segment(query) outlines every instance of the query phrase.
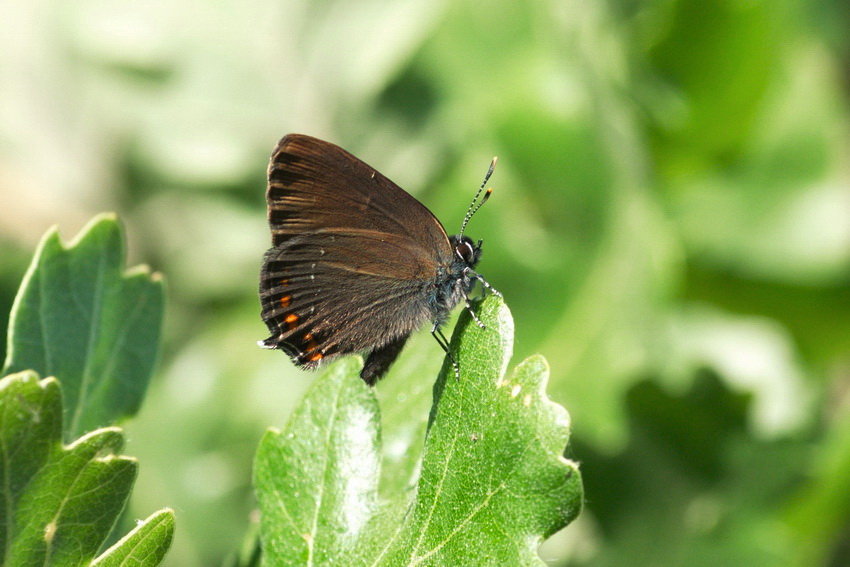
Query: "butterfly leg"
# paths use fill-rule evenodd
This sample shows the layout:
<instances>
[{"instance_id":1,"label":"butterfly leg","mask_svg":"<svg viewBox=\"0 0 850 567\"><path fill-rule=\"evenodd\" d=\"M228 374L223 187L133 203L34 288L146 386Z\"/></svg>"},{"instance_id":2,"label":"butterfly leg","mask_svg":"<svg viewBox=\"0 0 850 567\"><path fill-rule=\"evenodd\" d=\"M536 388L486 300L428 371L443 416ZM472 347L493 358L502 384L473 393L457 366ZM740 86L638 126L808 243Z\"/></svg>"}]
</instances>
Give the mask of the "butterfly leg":
<instances>
[{"instance_id":1,"label":"butterfly leg","mask_svg":"<svg viewBox=\"0 0 850 567\"><path fill-rule=\"evenodd\" d=\"M493 287L479 274L475 272L471 272L472 277L480 282L484 288L492 293L498 297L503 297L501 293Z\"/></svg>"},{"instance_id":2,"label":"butterfly leg","mask_svg":"<svg viewBox=\"0 0 850 567\"><path fill-rule=\"evenodd\" d=\"M485 326L480 320L475 313L472 308L471 301L467 293L465 291L463 295L464 295L465 303L466 307L471 316L476 323L482 330L486 330Z\"/></svg>"},{"instance_id":3,"label":"butterfly leg","mask_svg":"<svg viewBox=\"0 0 850 567\"><path fill-rule=\"evenodd\" d=\"M454 370L456 381L459 381L460 377L459 370L459 366L450 351L449 342L442 332L439 326L435 323L432 327L431 332L432 335L444 351L451 362Z\"/></svg>"}]
</instances>

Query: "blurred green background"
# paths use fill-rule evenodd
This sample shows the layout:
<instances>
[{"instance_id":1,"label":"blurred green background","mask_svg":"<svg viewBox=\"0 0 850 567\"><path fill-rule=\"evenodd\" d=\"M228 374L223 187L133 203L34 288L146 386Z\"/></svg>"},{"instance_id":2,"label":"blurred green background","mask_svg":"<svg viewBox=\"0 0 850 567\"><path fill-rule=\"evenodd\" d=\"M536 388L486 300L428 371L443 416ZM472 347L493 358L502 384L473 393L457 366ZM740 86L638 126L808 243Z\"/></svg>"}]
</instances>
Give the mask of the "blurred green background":
<instances>
[{"instance_id":1,"label":"blurred green background","mask_svg":"<svg viewBox=\"0 0 850 567\"><path fill-rule=\"evenodd\" d=\"M850 565L850 33L850 6L845 0L445 1L440 0L143 2L33 0L0 4L0 321L2 325L39 236L55 223L69 239L97 212L114 209L127 226L131 264L143 262L164 273L167 285L166 341L158 374L141 414L128 425L128 454L139 456L142 468L127 521L167 505L176 508L178 533L167 565L216 565L242 545L252 513L250 473L254 449L266 425L281 425L314 376L295 370L285 357L256 347L265 334L256 293L258 268L269 241L264 204L265 166L276 141L287 132L305 132L341 144L417 196L455 233L492 155L499 155L492 198L474 219L467 234L486 241L480 271L506 298L517 322L516 360L540 351L551 363L550 396L571 411L574 435L567 455L581 462L588 504L581 518L544 545L540 556L553 565ZM426 333L412 349L435 370L441 362L441 352ZM381 400L386 419L422 421L425 415L396 415L388 393Z\"/></svg>"}]
</instances>

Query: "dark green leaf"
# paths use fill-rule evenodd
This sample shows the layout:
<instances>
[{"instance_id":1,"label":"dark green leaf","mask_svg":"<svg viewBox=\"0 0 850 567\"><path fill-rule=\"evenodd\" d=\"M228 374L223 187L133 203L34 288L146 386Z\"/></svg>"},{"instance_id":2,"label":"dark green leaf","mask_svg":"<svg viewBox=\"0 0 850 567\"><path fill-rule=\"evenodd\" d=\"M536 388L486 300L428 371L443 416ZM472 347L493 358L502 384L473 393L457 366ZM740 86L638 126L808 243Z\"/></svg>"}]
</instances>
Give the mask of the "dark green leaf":
<instances>
[{"instance_id":1,"label":"dark green leaf","mask_svg":"<svg viewBox=\"0 0 850 567\"><path fill-rule=\"evenodd\" d=\"M124 442L119 429L109 428L93 431L67 446L62 446L61 427L62 405L59 384L53 377L39 381L35 372L26 372L9 376L0 381L0 441L4 449L0 454L0 476L4 484L0 522L0 541L5 565L82 565L91 560L106 539L124 507L136 476L137 466L135 459L118 455ZM148 546L161 548L161 552L147 556L160 558L169 545L172 528L169 524L148 536ZM139 565L155 565L159 563L147 559Z\"/></svg>"},{"instance_id":2,"label":"dark green leaf","mask_svg":"<svg viewBox=\"0 0 850 567\"><path fill-rule=\"evenodd\" d=\"M51 230L43 239L16 297L9 328L7 359L4 366L4 374L31 369L43 376L55 376L61 381L67 410L64 419L66 441L102 425L109 424L138 410L157 358L163 309L163 290L157 274L150 274L145 266L124 273L124 245L122 231L113 215L102 215L92 221L69 246L63 245L56 230Z\"/></svg>"}]
</instances>

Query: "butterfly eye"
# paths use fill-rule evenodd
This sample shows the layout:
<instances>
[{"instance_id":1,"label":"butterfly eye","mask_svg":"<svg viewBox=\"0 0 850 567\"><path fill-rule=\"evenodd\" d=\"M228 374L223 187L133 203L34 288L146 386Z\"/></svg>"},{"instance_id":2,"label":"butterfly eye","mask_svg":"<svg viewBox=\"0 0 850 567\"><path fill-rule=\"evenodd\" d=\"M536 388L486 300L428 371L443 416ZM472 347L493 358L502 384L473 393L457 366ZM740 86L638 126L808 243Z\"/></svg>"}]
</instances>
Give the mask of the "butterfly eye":
<instances>
[{"instance_id":1,"label":"butterfly eye","mask_svg":"<svg viewBox=\"0 0 850 567\"><path fill-rule=\"evenodd\" d=\"M464 238L461 242L457 243L455 250L459 257L467 264L471 264L473 261L475 256L474 251L472 244L468 239Z\"/></svg>"}]
</instances>

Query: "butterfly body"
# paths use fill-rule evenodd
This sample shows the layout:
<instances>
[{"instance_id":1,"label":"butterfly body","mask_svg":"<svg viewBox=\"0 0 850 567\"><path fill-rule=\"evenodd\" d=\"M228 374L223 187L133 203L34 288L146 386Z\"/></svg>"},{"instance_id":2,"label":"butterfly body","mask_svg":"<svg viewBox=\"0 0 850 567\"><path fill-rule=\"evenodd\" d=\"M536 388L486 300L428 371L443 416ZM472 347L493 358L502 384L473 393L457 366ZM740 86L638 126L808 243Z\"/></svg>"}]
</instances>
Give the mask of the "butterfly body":
<instances>
[{"instance_id":1,"label":"butterfly body","mask_svg":"<svg viewBox=\"0 0 850 567\"><path fill-rule=\"evenodd\" d=\"M273 152L268 171L267 205L273 245L265 254L260 276L261 313L271 335L261 345L286 351L296 365L309 369L340 356L357 352L367 355L361 378L373 385L395 360L411 332L429 320L437 330L480 277L473 271L481 256L481 242L474 244L467 236L448 237L443 227L427 208L388 179L340 147L305 135L291 134L282 139Z\"/></svg>"}]
</instances>

